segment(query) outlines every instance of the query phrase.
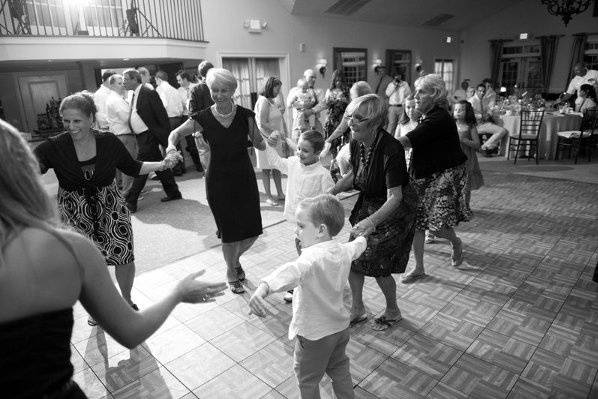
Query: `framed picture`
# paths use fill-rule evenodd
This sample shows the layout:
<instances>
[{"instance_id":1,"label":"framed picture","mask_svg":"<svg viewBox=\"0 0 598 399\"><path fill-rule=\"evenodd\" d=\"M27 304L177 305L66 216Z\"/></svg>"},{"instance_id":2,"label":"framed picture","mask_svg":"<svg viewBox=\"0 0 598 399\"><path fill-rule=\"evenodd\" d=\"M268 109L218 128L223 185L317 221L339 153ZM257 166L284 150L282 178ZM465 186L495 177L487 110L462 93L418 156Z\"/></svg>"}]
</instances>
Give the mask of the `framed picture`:
<instances>
[{"instance_id":1,"label":"framed picture","mask_svg":"<svg viewBox=\"0 0 598 399\"><path fill-rule=\"evenodd\" d=\"M349 86L358 81L367 81L367 49L361 48L341 48L333 47L333 69L339 69L343 74L346 82Z\"/></svg>"}]
</instances>

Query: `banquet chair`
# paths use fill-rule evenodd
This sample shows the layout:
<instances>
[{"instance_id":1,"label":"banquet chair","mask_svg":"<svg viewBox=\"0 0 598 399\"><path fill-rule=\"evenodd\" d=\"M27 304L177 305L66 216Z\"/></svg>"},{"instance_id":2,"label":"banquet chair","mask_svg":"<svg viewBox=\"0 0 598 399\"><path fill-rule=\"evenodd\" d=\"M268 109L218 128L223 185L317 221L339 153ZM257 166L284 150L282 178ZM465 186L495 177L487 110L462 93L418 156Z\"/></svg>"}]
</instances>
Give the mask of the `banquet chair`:
<instances>
[{"instance_id":1,"label":"banquet chair","mask_svg":"<svg viewBox=\"0 0 598 399\"><path fill-rule=\"evenodd\" d=\"M509 158L512 150L515 150L514 165L520 157L520 150L524 150L526 155L525 156L528 160L533 157L537 165L539 162L539 134L544 114L543 110L534 111L528 110L522 110L520 117L520 126L518 134L510 133L508 149L507 150L507 159Z\"/></svg>"},{"instance_id":2,"label":"banquet chair","mask_svg":"<svg viewBox=\"0 0 598 399\"><path fill-rule=\"evenodd\" d=\"M598 142L598 109L587 109L584 113L578 130L562 131L557 133L557 146L555 160L557 160L562 150L569 148L569 157L570 159L573 151L574 156L574 163L577 164L579 153L584 150L587 152L588 158L588 162L591 162L591 155Z\"/></svg>"}]
</instances>

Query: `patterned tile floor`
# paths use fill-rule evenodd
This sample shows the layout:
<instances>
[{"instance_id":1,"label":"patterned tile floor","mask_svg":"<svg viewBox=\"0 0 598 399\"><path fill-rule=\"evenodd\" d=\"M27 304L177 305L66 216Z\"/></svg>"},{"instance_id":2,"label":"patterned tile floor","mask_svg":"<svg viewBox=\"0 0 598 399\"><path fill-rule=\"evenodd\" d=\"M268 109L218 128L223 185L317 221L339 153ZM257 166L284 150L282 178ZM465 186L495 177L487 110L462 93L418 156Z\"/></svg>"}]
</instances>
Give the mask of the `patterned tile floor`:
<instances>
[{"instance_id":1,"label":"patterned tile floor","mask_svg":"<svg viewBox=\"0 0 598 399\"><path fill-rule=\"evenodd\" d=\"M487 186L472 194L475 218L457 228L465 244L466 261L458 270L449 266L450 248L444 241L426 246L425 260L429 277L413 285L398 284L397 291L404 319L390 330L375 333L368 322L355 327L348 348L357 398L598 398L598 285L590 280L598 258L598 185L489 171L485 176ZM122 347L100 329L87 326L85 311L78 305L75 310L76 320L72 341L72 360L75 367L75 378L90 398L298 398L298 391L292 369L292 343L285 338L291 310L279 294L269 298L273 315L265 320L248 315L248 294L238 296L228 293L212 303L194 306L181 304L158 332L134 351ZM207 278L217 280L223 277L223 262L219 248L212 248L198 254L137 276L133 297L142 308L166 293L181 276L204 267ZM247 271L250 287L275 266L295 257L291 226L284 222L269 227L242 261ZM367 279L363 294L371 317L383 308L383 298L373 279ZM323 398L333 398L330 380L326 377L321 384ZM338 240L345 240L348 231L345 227ZM354 197L343 201L349 210Z\"/></svg>"}]
</instances>

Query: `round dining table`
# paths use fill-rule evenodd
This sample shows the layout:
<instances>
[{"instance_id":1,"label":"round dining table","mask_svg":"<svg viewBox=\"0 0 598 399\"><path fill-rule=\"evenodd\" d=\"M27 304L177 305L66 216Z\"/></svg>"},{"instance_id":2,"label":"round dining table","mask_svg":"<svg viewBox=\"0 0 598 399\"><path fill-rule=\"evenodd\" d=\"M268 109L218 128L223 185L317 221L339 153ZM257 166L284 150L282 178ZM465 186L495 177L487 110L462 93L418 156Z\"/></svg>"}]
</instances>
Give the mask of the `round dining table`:
<instances>
[{"instance_id":1,"label":"round dining table","mask_svg":"<svg viewBox=\"0 0 598 399\"><path fill-rule=\"evenodd\" d=\"M539 152L540 157L546 159L550 160L554 159L556 153L557 133L563 131L576 130L580 128L582 118L582 114L573 112L564 114L557 111L547 111L544 115L538 138ZM495 115L495 121L507 130L508 134L503 141L502 148L508 149L510 138L511 136L518 137L520 126L520 115L507 113Z\"/></svg>"}]
</instances>

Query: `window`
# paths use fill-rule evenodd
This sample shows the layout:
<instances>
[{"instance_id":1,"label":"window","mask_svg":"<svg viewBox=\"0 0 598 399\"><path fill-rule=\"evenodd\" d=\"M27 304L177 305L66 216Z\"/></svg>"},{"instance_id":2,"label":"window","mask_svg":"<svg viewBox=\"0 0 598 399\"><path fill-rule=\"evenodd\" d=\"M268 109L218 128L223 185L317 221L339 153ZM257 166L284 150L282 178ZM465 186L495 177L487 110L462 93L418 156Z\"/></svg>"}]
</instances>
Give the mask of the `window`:
<instances>
[{"instance_id":1,"label":"window","mask_svg":"<svg viewBox=\"0 0 598 399\"><path fill-rule=\"evenodd\" d=\"M445 83L447 91L452 91L454 88L454 78L453 80L454 72L453 60L447 59L435 59L434 73L441 75Z\"/></svg>"},{"instance_id":2,"label":"window","mask_svg":"<svg viewBox=\"0 0 598 399\"><path fill-rule=\"evenodd\" d=\"M414 82L411 81L411 50L395 50L387 49L386 53L387 71L390 76L394 77L397 73L402 75L404 81L408 82L410 85Z\"/></svg>"},{"instance_id":3,"label":"window","mask_svg":"<svg viewBox=\"0 0 598 399\"><path fill-rule=\"evenodd\" d=\"M584 53L584 57L583 59L585 64L587 65L588 69L597 70L598 68L598 35L592 35L588 36Z\"/></svg>"},{"instance_id":4,"label":"window","mask_svg":"<svg viewBox=\"0 0 598 399\"><path fill-rule=\"evenodd\" d=\"M513 92L515 88L532 93L541 92L544 90L542 79L542 71L539 42L535 41L526 42L514 41L505 44L502 51L499 75L499 86L503 86L507 88L508 93Z\"/></svg>"},{"instance_id":5,"label":"window","mask_svg":"<svg viewBox=\"0 0 598 399\"><path fill-rule=\"evenodd\" d=\"M334 58L333 69L339 69L343 74L346 82L349 86L358 81L367 81L367 49L347 48L333 48Z\"/></svg>"}]
</instances>

